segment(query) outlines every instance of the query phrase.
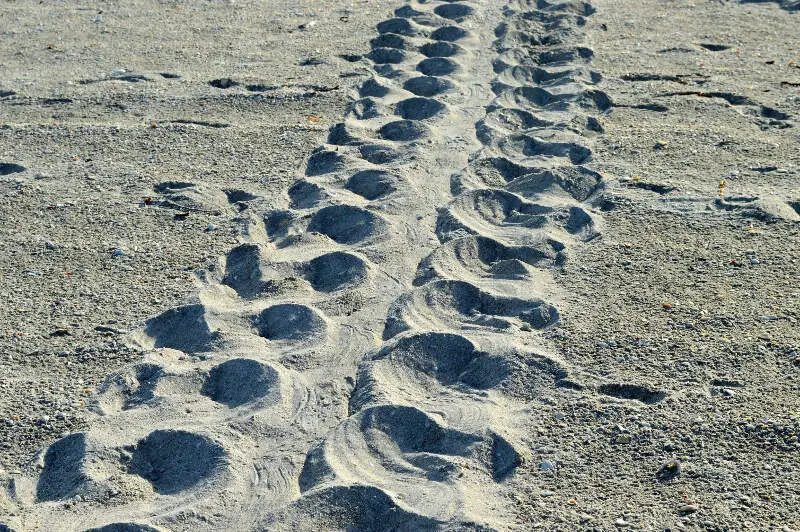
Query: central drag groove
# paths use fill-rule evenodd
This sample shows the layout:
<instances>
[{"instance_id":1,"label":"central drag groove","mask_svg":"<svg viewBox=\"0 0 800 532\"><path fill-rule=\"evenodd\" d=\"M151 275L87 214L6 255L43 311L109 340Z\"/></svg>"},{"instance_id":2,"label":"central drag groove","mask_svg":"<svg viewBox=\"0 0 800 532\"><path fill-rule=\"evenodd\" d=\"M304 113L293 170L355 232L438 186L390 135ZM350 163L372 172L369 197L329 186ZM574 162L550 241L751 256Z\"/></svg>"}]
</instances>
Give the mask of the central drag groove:
<instances>
[{"instance_id":1,"label":"central drag groove","mask_svg":"<svg viewBox=\"0 0 800 532\"><path fill-rule=\"evenodd\" d=\"M403 510L403 523L412 526L423 518L457 527L476 522L490 526L497 512L486 511L523 458L506 411L487 396L500 397L519 371L520 360L527 361L526 378L545 387L583 388L567 379L570 373L559 361L546 361L520 340L523 334L540 343L535 331L555 325L560 317L556 308L538 296L535 280L564 263L567 249L597 236L599 229L587 203L603 188L601 176L583 165L591 160L592 148L585 135L611 107L607 96L593 88L599 77L585 69L592 50L572 45L579 26L592 9L583 6L575 18L575 4L553 4L540 0L532 8L528 2L514 2L503 11L481 2L416 2L395 12L398 17L380 25L372 59L379 65L392 56L396 68L390 78L368 80L358 92L362 96L381 86L382 100L374 109L392 106L400 121L375 111L376 133L386 141L407 145L419 157L435 151L450 136L474 139L445 183L437 184L446 169L432 166L408 174L399 169L361 170L350 175L346 187L378 208L385 197L403 198L412 190L438 190L438 198L430 202L425 194L413 196L419 220L436 220L431 228L440 242L418 261L412 288L398 295L386 309L382 348L365 352L350 401L350 416L308 453L300 478L301 499L268 524L301 517L305 499L342 493L342 487L372 486ZM494 100L480 102L486 113L463 120L465 106L475 107L476 95L464 97L462 81L476 72L484 74L483 85L495 92ZM538 19L540 28L559 30L558 49L547 46L516 47L526 20ZM459 494L465 463L472 463L471 475L485 487L486 507ZM428 58L416 61L399 53L428 37L417 49ZM421 243L408 232L394 243L410 250ZM484 17L495 17L500 29L513 26L517 30L488 33ZM496 57L482 55L475 42L496 50ZM577 134L573 124L588 124ZM390 226L398 217L387 216ZM442 197L442 184L450 190ZM352 522L365 523L361 515Z\"/></svg>"}]
</instances>

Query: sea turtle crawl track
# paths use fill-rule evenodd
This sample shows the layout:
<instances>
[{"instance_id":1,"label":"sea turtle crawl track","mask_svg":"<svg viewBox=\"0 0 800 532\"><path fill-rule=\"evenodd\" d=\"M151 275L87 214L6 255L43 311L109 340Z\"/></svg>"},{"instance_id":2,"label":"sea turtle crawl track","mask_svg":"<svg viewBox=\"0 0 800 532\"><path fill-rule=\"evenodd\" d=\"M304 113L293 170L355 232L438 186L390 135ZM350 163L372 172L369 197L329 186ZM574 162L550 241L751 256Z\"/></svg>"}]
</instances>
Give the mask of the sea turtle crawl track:
<instances>
[{"instance_id":1,"label":"sea turtle crawl track","mask_svg":"<svg viewBox=\"0 0 800 532\"><path fill-rule=\"evenodd\" d=\"M601 77L589 67L593 51L581 45L581 28L593 9L578 1L515 0L505 5L484 0L411 1L378 25L370 56L372 76L357 87L345 119L331 128L326 143L311 154L297 182L261 216L250 215L243 227L240 245L222 259L221 273L211 271L195 301L150 319L132 340L150 350L145 360L110 377L99 394L89 430L60 439L42 454L39 478L9 480L2 495L18 507L10 527L48 529L68 522L76 530L296 529L507 529L513 520L505 497L506 483L526 456L514 415L540 388L565 386L583 394L618 388L580 384L579 371L550 354L540 332L560 319L548 279L575 247L600 235L602 222L593 204L603 187L603 177L591 168L593 138L601 133L612 102L597 86Z\"/></svg>"}]
</instances>

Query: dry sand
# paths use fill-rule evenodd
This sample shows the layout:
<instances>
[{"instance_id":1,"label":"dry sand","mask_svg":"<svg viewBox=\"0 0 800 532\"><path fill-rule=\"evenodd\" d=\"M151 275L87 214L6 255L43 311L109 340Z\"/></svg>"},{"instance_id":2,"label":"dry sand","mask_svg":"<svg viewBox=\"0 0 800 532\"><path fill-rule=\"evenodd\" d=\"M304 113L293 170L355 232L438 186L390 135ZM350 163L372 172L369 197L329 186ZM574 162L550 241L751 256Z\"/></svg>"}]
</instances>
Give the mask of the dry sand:
<instances>
[{"instance_id":1,"label":"dry sand","mask_svg":"<svg viewBox=\"0 0 800 532\"><path fill-rule=\"evenodd\" d=\"M798 508L800 201L798 6L795 2L575 1L281 2L136 2L118 5L17 2L1 6L0 186L4 199L0 221L0 349L0 530L230 530L611 529L794 530Z\"/></svg>"}]
</instances>

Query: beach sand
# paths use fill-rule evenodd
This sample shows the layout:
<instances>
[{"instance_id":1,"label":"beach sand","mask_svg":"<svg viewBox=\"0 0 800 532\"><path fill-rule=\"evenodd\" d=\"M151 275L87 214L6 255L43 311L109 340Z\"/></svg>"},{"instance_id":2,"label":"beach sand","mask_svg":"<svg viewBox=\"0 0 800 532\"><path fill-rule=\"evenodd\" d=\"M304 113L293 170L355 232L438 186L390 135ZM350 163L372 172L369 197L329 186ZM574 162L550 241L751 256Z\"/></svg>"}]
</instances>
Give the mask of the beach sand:
<instances>
[{"instance_id":1,"label":"beach sand","mask_svg":"<svg viewBox=\"0 0 800 532\"><path fill-rule=\"evenodd\" d=\"M0 6L0 191L0 330L0 530L358 530L795 529L798 498L800 243L798 6L792 2L761 2L472 0L420 2L133 2L124 3L44 4L22 1Z\"/></svg>"}]
</instances>

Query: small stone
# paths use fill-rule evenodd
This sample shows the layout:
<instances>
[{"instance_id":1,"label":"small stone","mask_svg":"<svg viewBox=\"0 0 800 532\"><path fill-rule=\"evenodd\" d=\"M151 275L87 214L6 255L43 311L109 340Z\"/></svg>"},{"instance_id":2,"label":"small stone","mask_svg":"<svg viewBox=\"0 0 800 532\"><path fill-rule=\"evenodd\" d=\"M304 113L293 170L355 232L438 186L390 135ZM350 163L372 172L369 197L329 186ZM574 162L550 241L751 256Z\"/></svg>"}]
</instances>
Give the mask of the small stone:
<instances>
[{"instance_id":1,"label":"small stone","mask_svg":"<svg viewBox=\"0 0 800 532\"><path fill-rule=\"evenodd\" d=\"M681 472L681 463L677 460L670 460L664 464L660 467L656 474L657 479L664 481L671 480L679 476Z\"/></svg>"},{"instance_id":2,"label":"small stone","mask_svg":"<svg viewBox=\"0 0 800 532\"><path fill-rule=\"evenodd\" d=\"M624 518L619 518L615 520L615 525L620 527L627 526L631 523L627 522Z\"/></svg>"},{"instance_id":3,"label":"small stone","mask_svg":"<svg viewBox=\"0 0 800 532\"><path fill-rule=\"evenodd\" d=\"M617 444L629 444L631 441L631 436L627 434L622 434L618 436L617 436L616 440L615 440Z\"/></svg>"},{"instance_id":4,"label":"small stone","mask_svg":"<svg viewBox=\"0 0 800 532\"><path fill-rule=\"evenodd\" d=\"M542 470L551 470L555 469L555 465L551 462L547 461L544 461L539 464L539 469Z\"/></svg>"},{"instance_id":5,"label":"small stone","mask_svg":"<svg viewBox=\"0 0 800 532\"><path fill-rule=\"evenodd\" d=\"M550 497L555 495L555 492L547 490L545 490L541 492L541 495L544 497Z\"/></svg>"},{"instance_id":6,"label":"small stone","mask_svg":"<svg viewBox=\"0 0 800 532\"><path fill-rule=\"evenodd\" d=\"M678 513L683 515L697 512L700 508L696 505L692 504L687 504L680 506L678 509Z\"/></svg>"}]
</instances>

